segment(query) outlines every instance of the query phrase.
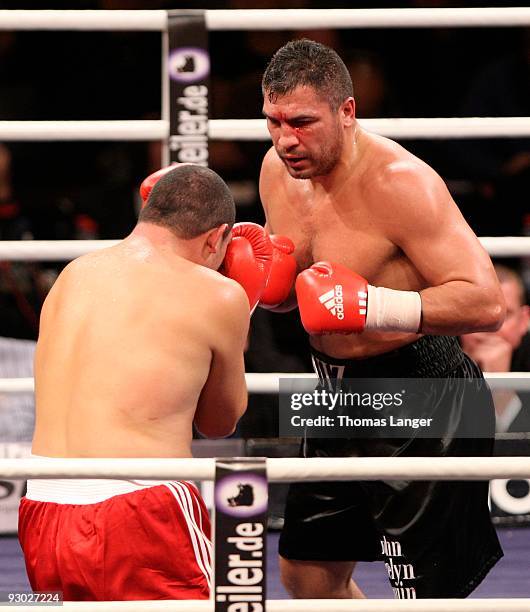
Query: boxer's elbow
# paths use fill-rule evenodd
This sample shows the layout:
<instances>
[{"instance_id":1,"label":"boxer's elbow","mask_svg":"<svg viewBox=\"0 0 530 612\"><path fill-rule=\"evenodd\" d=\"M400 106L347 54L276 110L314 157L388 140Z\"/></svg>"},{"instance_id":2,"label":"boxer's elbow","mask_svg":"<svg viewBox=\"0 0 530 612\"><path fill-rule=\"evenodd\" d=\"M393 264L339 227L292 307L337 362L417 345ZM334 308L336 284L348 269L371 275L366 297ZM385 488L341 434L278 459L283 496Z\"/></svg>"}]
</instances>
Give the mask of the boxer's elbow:
<instances>
[{"instance_id":1,"label":"boxer's elbow","mask_svg":"<svg viewBox=\"0 0 530 612\"><path fill-rule=\"evenodd\" d=\"M227 438L235 432L235 426L232 431L228 432L221 432L217 430L204 429L200 429L200 428L196 426L197 431L201 437L212 440L221 439Z\"/></svg>"},{"instance_id":2,"label":"boxer's elbow","mask_svg":"<svg viewBox=\"0 0 530 612\"><path fill-rule=\"evenodd\" d=\"M494 292L487 304L482 311L482 322L481 331L494 332L500 329L504 322L506 314L506 306L502 292L500 290Z\"/></svg>"},{"instance_id":3,"label":"boxer's elbow","mask_svg":"<svg viewBox=\"0 0 530 612\"><path fill-rule=\"evenodd\" d=\"M225 438L233 434L236 429L237 423L227 425L227 424L216 423L212 424L206 423L199 423L195 421L195 426L198 432L204 437L210 439L220 439Z\"/></svg>"},{"instance_id":4,"label":"boxer's elbow","mask_svg":"<svg viewBox=\"0 0 530 612\"><path fill-rule=\"evenodd\" d=\"M239 421L240 415L236 417L228 418L218 418L214 420L202 419L204 420L195 419L195 426L200 433L205 437L212 439L226 438L234 433L237 427Z\"/></svg>"},{"instance_id":5,"label":"boxer's elbow","mask_svg":"<svg viewBox=\"0 0 530 612\"><path fill-rule=\"evenodd\" d=\"M224 438L232 435L236 430L239 421L246 410L247 406L247 402L246 387L245 388L245 395L231 402L224 401L219 404L214 404L211 410L206 410L203 405L195 416L194 421L194 425L201 435L210 439Z\"/></svg>"}]
</instances>

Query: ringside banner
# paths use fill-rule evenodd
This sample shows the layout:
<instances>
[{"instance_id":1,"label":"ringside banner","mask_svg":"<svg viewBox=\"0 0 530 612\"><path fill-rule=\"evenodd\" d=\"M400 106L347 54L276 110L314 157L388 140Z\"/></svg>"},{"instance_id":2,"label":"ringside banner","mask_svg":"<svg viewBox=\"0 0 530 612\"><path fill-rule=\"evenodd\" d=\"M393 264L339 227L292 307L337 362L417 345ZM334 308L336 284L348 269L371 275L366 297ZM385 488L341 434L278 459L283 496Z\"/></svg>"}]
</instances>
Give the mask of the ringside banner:
<instances>
[{"instance_id":1,"label":"ringside banner","mask_svg":"<svg viewBox=\"0 0 530 612\"><path fill-rule=\"evenodd\" d=\"M169 139L170 162L191 163L208 166L208 107L210 60L208 49L208 33L205 22L204 11L196 10L168 11L169 54L167 64L169 83L170 134Z\"/></svg>"},{"instance_id":2,"label":"ringside banner","mask_svg":"<svg viewBox=\"0 0 530 612\"><path fill-rule=\"evenodd\" d=\"M215 612L261 612L265 610L266 590L266 539L268 496L268 487L266 471L266 459L261 458L216 459L216 470L214 496L215 502Z\"/></svg>"}]
</instances>

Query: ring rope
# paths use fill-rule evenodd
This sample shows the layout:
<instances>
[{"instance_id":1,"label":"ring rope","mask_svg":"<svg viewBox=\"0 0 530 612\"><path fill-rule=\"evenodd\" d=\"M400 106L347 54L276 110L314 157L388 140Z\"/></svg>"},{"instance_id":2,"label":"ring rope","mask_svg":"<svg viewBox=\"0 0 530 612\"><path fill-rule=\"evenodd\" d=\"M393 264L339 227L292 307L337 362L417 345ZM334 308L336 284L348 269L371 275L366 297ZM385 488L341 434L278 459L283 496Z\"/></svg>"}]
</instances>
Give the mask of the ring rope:
<instances>
[{"instance_id":1,"label":"ring rope","mask_svg":"<svg viewBox=\"0 0 530 612\"><path fill-rule=\"evenodd\" d=\"M23 240L9 241L0 241L0 261L61 261L70 260L95 250L117 245L118 240ZM480 242L492 257L514 257L530 255L530 237L514 236L504 236L502 237L479 237Z\"/></svg>"},{"instance_id":2,"label":"ring rope","mask_svg":"<svg viewBox=\"0 0 530 612\"><path fill-rule=\"evenodd\" d=\"M102 121L0 121L0 141L140 141L163 140L169 138L169 122L165 120L106 120ZM450 117L448 118L387 118L359 119L359 123L364 129L390 138L401 139L421 139L516 138L530 135L530 117ZM217 120L213 119L208 121L208 137L213 140L269 141L270 137L264 119L241 119Z\"/></svg>"},{"instance_id":3,"label":"ring rope","mask_svg":"<svg viewBox=\"0 0 530 612\"><path fill-rule=\"evenodd\" d=\"M249 393L264 394L270 394L279 393L280 383L280 379L312 379L317 380L317 376L309 373L287 373L246 373L246 380ZM484 375L491 390L502 389L507 389L517 391L530 391L530 372L485 372ZM0 393L5 389L8 393L11 392L16 393L18 389L24 389L24 391L33 391L33 378L21 379L0 379Z\"/></svg>"},{"instance_id":4,"label":"ring rope","mask_svg":"<svg viewBox=\"0 0 530 612\"><path fill-rule=\"evenodd\" d=\"M511 599L432 599L410 600L381 599L361 600L340 600L328 599L306 600L266 600L267 612L349 612L527 612L530 608L530 598L519 598ZM160 601L69 602L64 602L59 609L66 612L117 612L214 612L214 601ZM17 612L35 612L35 606L17 605ZM12 610L13 606L0 605L0 610Z\"/></svg>"},{"instance_id":5,"label":"ring rope","mask_svg":"<svg viewBox=\"0 0 530 612\"><path fill-rule=\"evenodd\" d=\"M280 379L317 379L316 375L308 373L246 373L246 380L249 393L262 394L274 394L279 392L279 383ZM530 391L530 372L489 372L484 375L491 389L508 389L518 391ZM9 394L34 393L34 379L31 377L22 377L20 378L0 378L0 394Z\"/></svg>"},{"instance_id":6,"label":"ring rope","mask_svg":"<svg viewBox=\"0 0 530 612\"><path fill-rule=\"evenodd\" d=\"M390 28L453 27L517 27L530 25L530 7L521 7L463 8L312 9L224 10L205 10L206 25L209 30L277 30L287 23L292 30L314 28ZM162 10L114 10L0 10L0 30L64 30L107 31L111 30L144 31L167 31L167 12Z\"/></svg>"},{"instance_id":7,"label":"ring rope","mask_svg":"<svg viewBox=\"0 0 530 612\"><path fill-rule=\"evenodd\" d=\"M530 479L530 457L370 457L310 458L267 458L267 474L270 482L376 480L449 480L454 481L508 479ZM0 474L2 479L55 478L163 479L172 480L177 479L201 481L215 479L215 460L207 458L56 458L38 458L0 459Z\"/></svg>"},{"instance_id":8,"label":"ring rope","mask_svg":"<svg viewBox=\"0 0 530 612\"><path fill-rule=\"evenodd\" d=\"M70 260L90 252L115 245L120 241L114 240L52 240L48 241L42 240L18 240L14 241L0 241L0 261L63 261Z\"/></svg>"},{"instance_id":9,"label":"ring rope","mask_svg":"<svg viewBox=\"0 0 530 612\"><path fill-rule=\"evenodd\" d=\"M169 135L169 122L161 120L106 120L102 121L0 121L0 141L95 141L99 140L108 141L146 141L167 139Z\"/></svg>"},{"instance_id":10,"label":"ring rope","mask_svg":"<svg viewBox=\"0 0 530 612\"><path fill-rule=\"evenodd\" d=\"M359 123L364 129L390 138L401 139L425 139L474 138L514 138L530 135L530 123L528 117L450 117L448 118L387 118L359 119ZM209 120L209 138L215 140L271 140L264 119L237 120Z\"/></svg>"}]
</instances>

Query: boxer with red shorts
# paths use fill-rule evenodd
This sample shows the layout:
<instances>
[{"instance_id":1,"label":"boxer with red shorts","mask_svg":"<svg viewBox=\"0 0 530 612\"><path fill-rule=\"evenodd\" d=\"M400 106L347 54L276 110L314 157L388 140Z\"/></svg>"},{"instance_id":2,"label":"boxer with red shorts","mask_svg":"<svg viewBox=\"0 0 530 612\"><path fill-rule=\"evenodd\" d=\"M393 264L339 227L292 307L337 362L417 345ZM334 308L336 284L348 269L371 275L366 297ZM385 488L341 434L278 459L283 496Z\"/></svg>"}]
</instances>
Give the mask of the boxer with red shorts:
<instances>
[{"instance_id":1,"label":"boxer with red shorts","mask_svg":"<svg viewBox=\"0 0 530 612\"><path fill-rule=\"evenodd\" d=\"M147 198L134 231L117 245L73 260L61 273L43 305L35 362L36 424L32 452L47 461L67 457L191 457L192 426L208 437L230 436L247 405L243 355L251 311L267 287L276 248L262 227L248 223L234 224L235 205L227 186L216 173L200 166L185 164L165 169L146 179L140 193ZM28 482L28 495L21 500L19 532L31 586L36 590L61 590L71 600L202 599L209 598L211 550L209 517L197 490L188 482L166 482L38 480Z\"/></svg>"},{"instance_id":2,"label":"boxer with red shorts","mask_svg":"<svg viewBox=\"0 0 530 612\"><path fill-rule=\"evenodd\" d=\"M260 178L260 192L269 230L292 238L298 276L283 302L273 306L279 313L299 306L301 320L310 337L313 360L321 379L376 377L466 379L481 387L481 375L451 337L472 331L493 331L501 325L506 307L489 257L462 216L438 173L397 143L363 129L356 119L351 76L339 56L331 49L308 39L288 42L272 58L262 78L263 108L273 145L264 157ZM363 593L351 578L357 561L385 559L396 597L467 597L502 554L488 514L487 483L398 483L299 483L292 486L287 502L285 528L280 540L280 568L284 585L295 598L362 598ZM488 436L473 446L456 439L404 440L401 445L351 439L304 439L301 456L433 456L491 454L492 441ZM454 397L454 426L472 407L459 392ZM477 410L487 423L494 423L491 398ZM403 584L399 571L407 572L407 584ZM356 387L353 379L345 388Z\"/></svg>"},{"instance_id":3,"label":"boxer with red shorts","mask_svg":"<svg viewBox=\"0 0 530 612\"><path fill-rule=\"evenodd\" d=\"M20 511L19 536L24 551L28 575L34 590L61 591L65 600L85 601L106 600L208 599L211 585L211 556L210 523L207 511L196 487L190 482L166 482L94 480L44 481L30 481L26 497L22 499Z\"/></svg>"}]
</instances>

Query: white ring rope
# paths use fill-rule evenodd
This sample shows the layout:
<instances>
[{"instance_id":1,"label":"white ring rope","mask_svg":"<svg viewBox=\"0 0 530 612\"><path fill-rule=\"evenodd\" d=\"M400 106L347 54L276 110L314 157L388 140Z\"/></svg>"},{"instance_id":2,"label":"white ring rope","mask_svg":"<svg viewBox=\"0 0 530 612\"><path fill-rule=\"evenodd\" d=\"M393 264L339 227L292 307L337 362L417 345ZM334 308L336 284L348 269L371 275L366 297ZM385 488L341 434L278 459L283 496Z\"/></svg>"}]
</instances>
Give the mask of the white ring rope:
<instances>
[{"instance_id":1,"label":"white ring rope","mask_svg":"<svg viewBox=\"0 0 530 612\"><path fill-rule=\"evenodd\" d=\"M449 480L454 481L506 479L530 479L530 457L497 457L353 457L323 458L267 458L267 475L270 482L376 480ZM216 460L208 458L81 458L40 458L0 459L0 478L9 480L35 478L39 479L54 478L66 479L73 478L148 479L214 480Z\"/></svg>"},{"instance_id":2,"label":"white ring rope","mask_svg":"<svg viewBox=\"0 0 530 612\"><path fill-rule=\"evenodd\" d=\"M108 120L104 121L0 121L0 141L140 141L163 140L169 138L169 122L165 120ZM367 130L390 138L403 139L423 139L516 138L530 135L530 117L451 117L449 118L386 118L360 119L359 124ZM212 140L268 141L270 137L264 119L208 120L208 136Z\"/></svg>"},{"instance_id":3,"label":"white ring rope","mask_svg":"<svg viewBox=\"0 0 530 612\"><path fill-rule=\"evenodd\" d=\"M530 372L485 372L484 374L489 386L492 390L501 389L508 389L518 391L530 391Z\"/></svg>"},{"instance_id":4,"label":"white ring rope","mask_svg":"<svg viewBox=\"0 0 530 612\"><path fill-rule=\"evenodd\" d=\"M119 242L115 240L42 240L19 240L15 241L0 241L0 261L63 261L70 260L92 251L112 246ZM518 257L530 254L530 237L511 236L503 237L480 237L479 239L484 247L492 257Z\"/></svg>"},{"instance_id":5,"label":"white ring rope","mask_svg":"<svg viewBox=\"0 0 530 612\"><path fill-rule=\"evenodd\" d=\"M468 27L517 27L530 25L530 7L467 8L333 9L205 10L206 25L209 30L258 30L343 28ZM167 12L160 10L0 10L0 30L76 30L95 31L99 30L156 31L167 32Z\"/></svg>"},{"instance_id":6,"label":"white ring rope","mask_svg":"<svg viewBox=\"0 0 530 612\"><path fill-rule=\"evenodd\" d=\"M69 240L51 241L29 240L22 240L18 241L0 241L0 261L63 261L70 260L90 252L115 245L119 242L116 240Z\"/></svg>"},{"instance_id":7,"label":"white ring rope","mask_svg":"<svg viewBox=\"0 0 530 612\"><path fill-rule=\"evenodd\" d=\"M382 599L360 600L338 600L328 599L306 600L267 600L266 605L267 612L430 612L528 612L530 608L530 598L500 599L432 599L410 600ZM59 609L65 612L214 612L214 601L167 601L123 601L101 602L64 602ZM35 612L35 606L17 605L17 612ZM0 610L12 610L13 606L0 605Z\"/></svg>"},{"instance_id":8,"label":"white ring rope","mask_svg":"<svg viewBox=\"0 0 530 612\"><path fill-rule=\"evenodd\" d=\"M106 120L104 121L0 121L0 141L95 141L99 140L106 141L146 141L167 139L169 135L169 122L158 120Z\"/></svg>"},{"instance_id":9,"label":"white ring rope","mask_svg":"<svg viewBox=\"0 0 530 612\"><path fill-rule=\"evenodd\" d=\"M385 118L359 119L359 124L368 131L376 133L390 138L405 139L492 138L513 138L530 135L530 117L451 117L449 118ZM209 120L209 137L214 140L260 140L265 141L270 139L264 119L232 120Z\"/></svg>"},{"instance_id":10,"label":"white ring rope","mask_svg":"<svg viewBox=\"0 0 530 612\"><path fill-rule=\"evenodd\" d=\"M163 10L0 10L0 30L33 30L40 31L44 30L57 31L65 30L80 31L153 31L166 32L168 27L167 11ZM518 19L518 15L513 15Z\"/></svg>"},{"instance_id":11,"label":"white ring rope","mask_svg":"<svg viewBox=\"0 0 530 612\"><path fill-rule=\"evenodd\" d=\"M279 379L303 379L316 380L316 375L307 373L246 373L246 380L249 393L262 394L275 394L279 393ZM491 372L484 375L491 389L507 389L519 391L530 391L530 372ZM34 393L34 380L31 376L24 378L0 378L0 394L9 394Z\"/></svg>"},{"instance_id":12,"label":"white ring rope","mask_svg":"<svg viewBox=\"0 0 530 612\"><path fill-rule=\"evenodd\" d=\"M270 394L279 393L279 383L280 379L296 379L300 378L317 380L316 375L312 374L288 373L246 373L246 380L249 393L264 394ZM491 389L508 389L518 391L530 391L530 372L486 372L484 375ZM24 380L28 381L26 390L33 390L32 378L26 379L0 379L0 393L4 388L9 389L12 384L15 389L18 380Z\"/></svg>"}]
</instances>

